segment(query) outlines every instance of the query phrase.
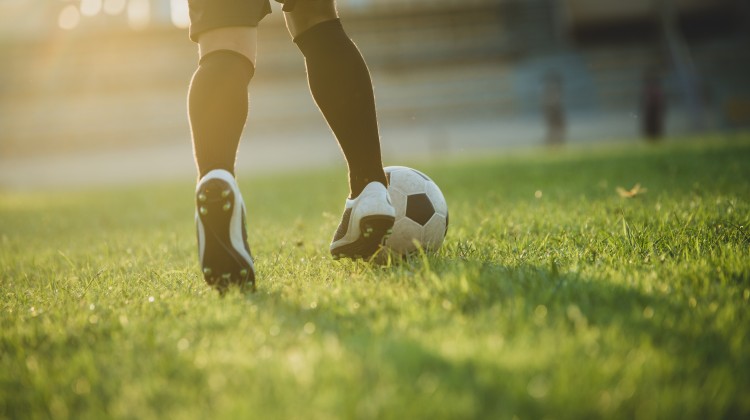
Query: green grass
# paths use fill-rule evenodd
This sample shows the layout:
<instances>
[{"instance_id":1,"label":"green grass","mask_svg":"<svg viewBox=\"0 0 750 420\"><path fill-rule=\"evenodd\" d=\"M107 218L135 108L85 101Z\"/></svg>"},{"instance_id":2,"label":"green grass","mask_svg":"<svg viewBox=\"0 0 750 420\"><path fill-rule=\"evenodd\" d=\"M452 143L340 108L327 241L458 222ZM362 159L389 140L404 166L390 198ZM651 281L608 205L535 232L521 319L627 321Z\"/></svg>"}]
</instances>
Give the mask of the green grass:
<instances>
[{"instance_id":1,"label":"green grass","mask_svg":"<svg viewBox=\"0 0 750 420\"><path fill-rule=\"evenodd\" d=\"M417 165L439 182L449 202L452 223L441 251L389 267L331 260L326 251L337 224L347 187L339 169L240 180L249 210L251 246L258 262L258 292L248 296L235 291L222 298L206 287L198 273L194 235L191 179L176 185L61 193L0 193L0 418L514 418L748 418L750 409L750 136L676 139L660 147L605 148L491 156ZM639 183L649 191L630 199L621 198L614 189Z\"/></svg>"}]
</instances>

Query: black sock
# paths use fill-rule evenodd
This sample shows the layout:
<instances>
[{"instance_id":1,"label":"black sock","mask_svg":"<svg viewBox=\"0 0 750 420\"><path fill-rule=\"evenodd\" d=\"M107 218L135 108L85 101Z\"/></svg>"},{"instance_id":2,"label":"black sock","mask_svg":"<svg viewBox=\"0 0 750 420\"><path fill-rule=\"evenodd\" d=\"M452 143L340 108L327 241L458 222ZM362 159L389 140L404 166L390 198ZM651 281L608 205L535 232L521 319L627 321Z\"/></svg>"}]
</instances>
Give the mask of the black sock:
<instances>
[{"instance_id":1,"label":"black sock","mask_svg":"<svg viewBox=\"0 0 750 420\"><path fill-rule=\"evenodd\" d=\"M369 71L358 49L345 32L339 19L335 19L318 24L299 35L294 40L305 57L309 86L314 99L338 141L348 164L351 197L356 197L369 182L376 181L387 183L383 169L373 90Z\"/></svg>"},{"instance_id":2,"label":"black sock","mask_svg":"<svg viewBox=\"0 0 750 420\"><path fill-rule=\"evenodd\" d=\"M201 58L199 66L192 78L188 96L188 110L196 163L200 177L214 169L224 169L233 173L237 150L241 134L246 121L248 109L248 96L247 87L254 73L254 65L248 58L236 52L228 50L219 50L210 53Z\"/></svg>"}]
</instances>

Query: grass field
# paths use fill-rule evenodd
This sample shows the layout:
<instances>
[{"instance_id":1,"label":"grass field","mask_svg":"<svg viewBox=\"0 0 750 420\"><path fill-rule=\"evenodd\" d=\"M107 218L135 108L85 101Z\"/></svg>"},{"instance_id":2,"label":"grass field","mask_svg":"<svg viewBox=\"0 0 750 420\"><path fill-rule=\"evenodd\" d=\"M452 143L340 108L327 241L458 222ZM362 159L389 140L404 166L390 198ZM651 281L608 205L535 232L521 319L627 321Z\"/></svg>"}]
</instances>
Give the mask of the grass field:
<instances>
[{"instance_id":1,"label":"grass field","mask_svg":"<svg viewBox=\"0 0 750 420\"><path fill-rule=\"evenodd\" d=\"M63 193L0 193L0 418L453 418L696 418L749 418L750 402L750 136L677 139L658 147L600 148L514 154L416 164L439 183L449 202L452 224L440 252L386 267L330 259L326 250L339 219L347 189L340 169L239 180L249 209L250 241L258 263L258 292L247 296L235 291L223 298L206 287L198 273L193 220L193 179L177 184ZM638 183L647 190L627 199L618 195L617 187L629 189Z\"/></svg>"}]
</instances>

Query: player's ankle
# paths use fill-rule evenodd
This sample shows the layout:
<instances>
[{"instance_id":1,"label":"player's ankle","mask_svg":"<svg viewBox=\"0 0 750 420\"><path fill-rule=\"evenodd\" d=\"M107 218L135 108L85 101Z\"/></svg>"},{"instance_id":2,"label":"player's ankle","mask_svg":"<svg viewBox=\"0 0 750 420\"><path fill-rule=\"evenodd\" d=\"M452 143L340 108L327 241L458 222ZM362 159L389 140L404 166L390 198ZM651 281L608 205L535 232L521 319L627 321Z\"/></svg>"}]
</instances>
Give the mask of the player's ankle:
<instances>
[{"instance_id":1,"label":"player's ankle","mask_svg":"<svg viewBox=\"0 0 750 420\"><path fill-rule=\"evenodd\" d=\"M359 196L366 186L372 182L378 182L382 184L387 188L387 179L383 170L364 176L351 175L349 181L350 189L350 193L349 198L354 199Z\"/></svg>"},{"instance_id":2,"label":"player's ankle","mask_svg":"<svg viewBox=\"0 0 750 420\"><path fill-rule=\"evenodd\" d=\"M215 170L222 170L227 172L233 177L235 177L234 170L233 168L228 168L223 165L209 165L207 166L201 166L199 169L199 179L203 179L207 174Z\"/></svg>"}]
</instances>

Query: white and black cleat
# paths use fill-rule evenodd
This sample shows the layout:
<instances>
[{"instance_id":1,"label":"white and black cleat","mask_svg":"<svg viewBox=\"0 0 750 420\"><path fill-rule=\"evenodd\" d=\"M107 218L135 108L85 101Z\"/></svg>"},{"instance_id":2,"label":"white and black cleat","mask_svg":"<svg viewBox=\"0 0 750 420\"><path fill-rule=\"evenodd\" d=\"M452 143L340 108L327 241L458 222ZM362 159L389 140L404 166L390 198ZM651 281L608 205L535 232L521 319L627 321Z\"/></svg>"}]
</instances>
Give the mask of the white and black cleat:
<instances>
[{"instance_id":1,"label":"white and black cleat","mask_svg":"<svg viewBox=\"0 0 750 420\"><path fill-rule=\"evenodd\" d=\"M334 258L369 259L379 251L392 231L395 218L395 210L391 203L385 186L379 182L370 182L355 199L347 199L342 219L330 246L330 252Z\"/></svg>"},{"instance_id":2,"label":"white and black cleat","mask_svg":"<svg viewBox=\"0 0 750 420\"><path fill-rule=\"evenodd\" d=\"M225 292L230 285L237 285L255 290L255 278L254 265L247 239L244 203L240 191L232 174L225 170L217 169L209 172L199 181L196 190L196 221L199 255L203 276L207 283L221 292Z\"/></svg>"}]
</instances>

